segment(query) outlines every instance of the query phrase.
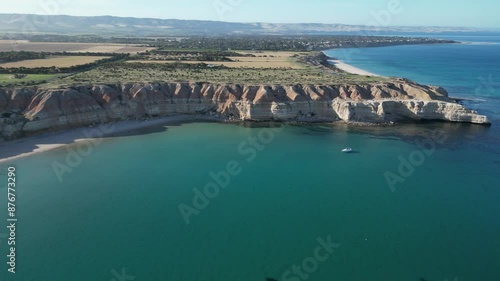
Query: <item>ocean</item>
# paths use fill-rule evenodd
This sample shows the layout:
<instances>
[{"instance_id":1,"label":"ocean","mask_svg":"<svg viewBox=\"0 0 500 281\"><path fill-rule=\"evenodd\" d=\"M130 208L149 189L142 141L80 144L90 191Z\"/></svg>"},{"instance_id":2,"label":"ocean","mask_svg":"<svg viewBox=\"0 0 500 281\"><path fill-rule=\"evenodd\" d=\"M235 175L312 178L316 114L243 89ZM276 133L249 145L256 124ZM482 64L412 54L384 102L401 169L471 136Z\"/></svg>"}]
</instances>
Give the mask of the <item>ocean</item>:
<instances>
[{"instance_id":1,"label":"ocean","mask_svg":"<svg viewBox=\"0 0 500 281\"><path fill-rule=\"evenodd\" d=\"M264 281L268 278L285 281L318 280L367 281L441 281L447 280L500 281L500 177L500 121L500 37L469 36L466 44L407 46L357 49L355 53L337 49L326 53L353 65L381 75L405 77L423 83L444 86L452 96L468 98L467 105L490 117L493 126L440 123L371 128L319 125L240 124L186 123L147 133L106 139L87 146L78 145L17 160L11 163L16 169L17 188L16 195L16 275L8 273L6 166L2 167L0 189L1 195L0 223L5 225L0 232L0 275L2 280L98 281L147 280ZM355 153L343 154L340 149L351 146Z\"/></svg>"},{"instance_id":2,"label":"ocean","mask_svg":"<svg viewBox=\"0 0 500 281\"><path fill-rule=\"evenodd\" d=\"M438 85L443 87L450 92L450 96L455 97L473 99L465 105L480 111L493 119L498 120L500 113L500 58L500 35L456 36L440 35L440 38L458 41L463 44L423 45L398 46L375 48L356 48L325 51L329 56L342 60L347 63L373 73L385 76L392 76L408 78L423 84ZM412 36L430 36L421 34L415 34Z\"/></svg>"}]
</instances>

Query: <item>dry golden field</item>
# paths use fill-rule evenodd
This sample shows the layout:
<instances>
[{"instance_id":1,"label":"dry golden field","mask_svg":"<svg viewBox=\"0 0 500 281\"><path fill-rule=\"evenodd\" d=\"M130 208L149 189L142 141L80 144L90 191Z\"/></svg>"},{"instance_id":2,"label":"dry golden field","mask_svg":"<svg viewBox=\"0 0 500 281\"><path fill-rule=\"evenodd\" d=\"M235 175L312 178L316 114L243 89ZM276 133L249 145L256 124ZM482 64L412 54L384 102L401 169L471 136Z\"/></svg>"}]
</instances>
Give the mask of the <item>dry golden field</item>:
<instances>
[{"instance_id":1,"label":"dry golden field","mask_svg":"<svg viewBox=\"0 0 500 281\"><path fill-rule=\"evenodd\" d=\"M16 68L23 67L27 68L50 67L69 67L73 66L86 64L94 62L98 60L109 58L104 56L56 56L43 59L26 60L22 61L14 62L0 64L0 67L7 68Z\"/></svg>"},{"instance_id":2,"label":"dry golden field","mask_svg":"<svg viewBox=\"0 0 500 281\"><path fill-rule=\"evenodd\" d=\"M115 44L84 43L57 43L35 42L24 41L4 40L0 40L0 52L15 51L45 52L94 52L117 53L130 53L132 54L148 50L152 50L155 48L143 47L137 45Z\"/></svg>"}]
</instances>

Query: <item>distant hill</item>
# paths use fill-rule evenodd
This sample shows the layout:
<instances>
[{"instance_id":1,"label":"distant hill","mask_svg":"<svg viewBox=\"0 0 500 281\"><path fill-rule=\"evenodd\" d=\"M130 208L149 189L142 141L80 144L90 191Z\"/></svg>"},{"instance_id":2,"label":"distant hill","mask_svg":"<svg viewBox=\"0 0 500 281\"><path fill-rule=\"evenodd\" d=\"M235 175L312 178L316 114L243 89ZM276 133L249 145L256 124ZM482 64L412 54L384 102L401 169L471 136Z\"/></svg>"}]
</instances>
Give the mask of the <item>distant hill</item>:
<instances>
[{"instance_id":1,"label":"distant hill","mask_svg":"<svg viewBox=\"0 0 500 281\"><path fill-rule=\"evenodd\" d=\"M237 23L214 21L139 18L104 16L89 17L58 15L7 14L0 14L0 33L43 33L66 34L70 35L79 34L134 36L169 36L192 35L251 35L255 34L262 35L301 35L324 34L369 33L381 31L385 33L416 33L471 32L480 30L470 28L450 27L375 27L356 25L330 24L309 23L287 24L265 23Z\"/></svg>"}]
</instances>

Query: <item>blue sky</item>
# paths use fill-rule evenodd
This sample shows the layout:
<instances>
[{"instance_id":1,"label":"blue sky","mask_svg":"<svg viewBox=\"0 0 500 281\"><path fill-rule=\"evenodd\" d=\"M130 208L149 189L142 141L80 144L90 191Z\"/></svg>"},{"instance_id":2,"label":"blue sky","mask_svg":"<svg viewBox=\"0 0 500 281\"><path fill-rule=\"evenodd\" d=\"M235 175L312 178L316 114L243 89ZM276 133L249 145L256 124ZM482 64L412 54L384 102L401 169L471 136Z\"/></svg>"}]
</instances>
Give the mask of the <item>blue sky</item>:
<instances>
[{"instance_id":1,"label":"blue sky","mask_svg":"<svg viewBox=\"0 0 500 281\"><path fill-rule=\"evenodd\" d=\"M3 1L0 13L7 13L66 14L73 15L106 15L140 17L215 20L238 22L262 22L285 23L297 22L338 23L366 25L378 19L391 26L459 26L500 28L500 0L478 0L472 1L454 0L175 0L152 0L130 1L108 0L24 0L22 1Z\"/></svg>"}]
</instances>

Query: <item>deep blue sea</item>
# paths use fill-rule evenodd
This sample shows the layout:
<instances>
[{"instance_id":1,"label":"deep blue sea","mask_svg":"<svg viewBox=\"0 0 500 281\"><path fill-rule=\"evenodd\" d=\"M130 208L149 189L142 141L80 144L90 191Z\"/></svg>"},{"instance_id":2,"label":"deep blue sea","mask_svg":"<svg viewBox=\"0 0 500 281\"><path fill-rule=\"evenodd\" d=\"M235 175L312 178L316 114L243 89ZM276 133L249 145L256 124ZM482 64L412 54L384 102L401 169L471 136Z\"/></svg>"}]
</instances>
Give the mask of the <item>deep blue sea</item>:
<instances>
[{"instance_id":1,"label":"deep blue sea","mask_svg":"<svg viewBox=\"0 0 500 281\"><path fill-rule=\"evenodd\" d=\"M4 164L0 174L0 280L33 281L195 281L265 281L270 278L281 281L459 281L500 281L500 144L500 41L498 37L468 36L454 39L470 42L466 44L408 46L358 49L354 52L339 49L328 53L356 66L382 75L407 77L418 82L443 86L454 96L470 98L467 105L490 117L493 126L442 123L362 128L328 124L304 126L287 125L279 130L270 130L266 125L194 123L171 126L146 134L109 138L93 146L92 150L79 160L70 158L82 145L76 145L8 163L17 169L16 275L7 272L7 182ZM54 168L58 164L68 165L68 170L59 179ZM347 146L352 146L356 153L344 154L340 150Z\"/></svg>"}]
</instances>

